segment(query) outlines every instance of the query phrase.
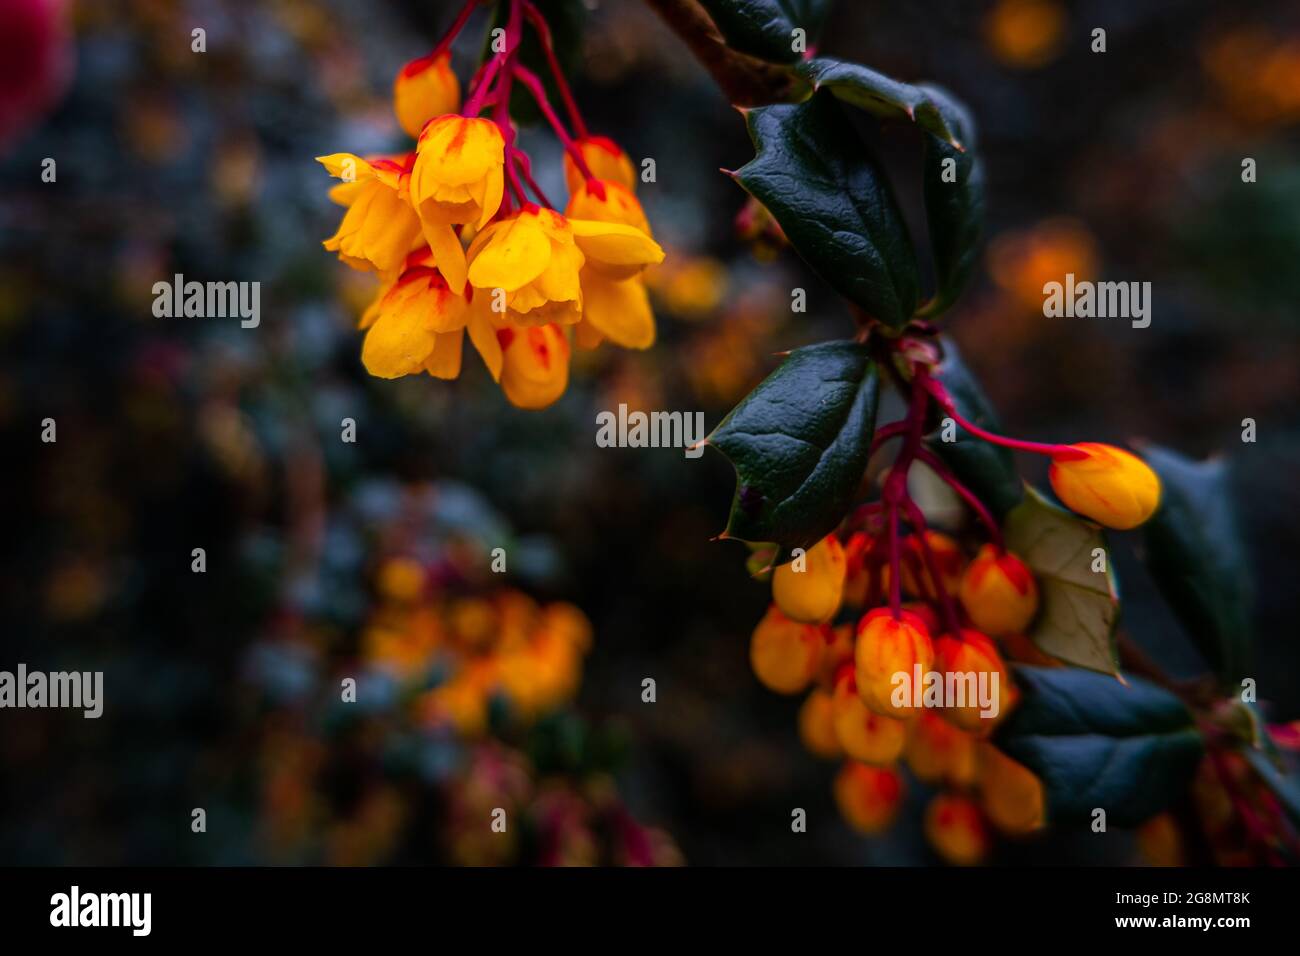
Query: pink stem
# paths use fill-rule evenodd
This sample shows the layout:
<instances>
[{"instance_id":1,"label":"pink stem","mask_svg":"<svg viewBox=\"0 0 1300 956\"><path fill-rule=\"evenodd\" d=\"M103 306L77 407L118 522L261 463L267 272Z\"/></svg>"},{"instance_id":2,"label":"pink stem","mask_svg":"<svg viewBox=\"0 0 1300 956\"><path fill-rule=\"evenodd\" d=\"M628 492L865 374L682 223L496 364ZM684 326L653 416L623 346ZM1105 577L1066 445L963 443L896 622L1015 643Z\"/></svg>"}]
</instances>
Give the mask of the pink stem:
<instances>
[{"instance_id":1,"label":"pink stem","mask_svg":"<svg viewBox=\"0 0 1300 956\"><path fill-rule=\"evenodd\" d=\"M908 421L903 420L894 422L876 429L868 456L873 454L887 441L905 434L908 427Z\"/></svg>"},{"instance_id":2,"label":"pink stem","mask_svg":"<svg viewBox=\"0 0 1300 956\"><path fill-rule=\"evenodd\" d=\"M977 515L986 528L999 554L1005 551L1001 529L992 515L980 500L958 480L945 463L930 451L923 448L917 450L917 458L930 467Z\"/></svg>"},{"instance_id":3,"label":"pink stem","mask_svg":"<svg viewBox=\"0 0 1300 956\"><path fill-rule=\"evenodd\" d=\"M1032 442L1008 438L986 431L963 417L957 411L953 400L941 383L931 378L923 368L918 367L916 373L916 381L933 396L946 413L961 427L987 442L1016 450L1046 455L1058 460L1080 460L1088 457L1087 452L1068 445Z\"/></svg>"},{"instance_id":4,"label":"pink stem","mask_svg":"<svg viewBox=\"0 0 1300 956\"><path fill-rule=\"evenodd\" d=\"M511 147L511 157L518 166L524 182L537 198L549 209L555 208L535 181L531 173L531 162L529 157L521 150Z\"/></svg>"},{"instance_id":5,"label":"pink stem","mask_svg":"<svg viewBox=\"0 0 1300 956\"><path fill-rule=\"evenodd\" d=\"M889 601L892 615L895 620L900 619L901 605L901 562L898 526L898 505L892 503L887 506L889 543L890 589Z\"/></svg>"},{"instance_id":6,"label":"pink stem","mask_svg":"<svg viewBox=\"0 0 1300 956\"><path fill-rule=\"evenodd\" d=\"M537 103L539 108L584 177L589 180L595 178L580 150L554 111L539 79L529 70L521 65L515 64L513 68L514 75L529 89Z\"/></svg>"},{"instance_id":7,"label":"pink stem","mask_svg":"<svg viewBox=\"0 0 1300 956\"><path fill-rule=\"evenodd\" d=\"M429 56L430 59L435 59L447 51L468 21L474 10L479 4L479 0L468 0L457 16L447 34L442 38Z\"/></svg>"},{"instance_id":8,"label":"pink stem","mask_svg":"<svg viewBox=\"0 0 1300 956\"><path fill-rule=\"evenodd\" d=\"M499 71L507 54L503 52L494 56L482 66L471 82L471 93L462 110L462 115L470 117L477 116L481 110L487 97L492 81Z\"/></svg>"},{"instance_id":9,"label":"pink stem","mask_svg":"<svg viewBox=\"0 0 1300 956\"><path fill-rule=\"evenodd\" d=\"M524 12L538 34L551 72L574 129L579 138L587 139L588 131L574 99L571 90L558 61L554 48L551 31L544 17L531 0L524 0Z\"/></svg>"}]
</instances>

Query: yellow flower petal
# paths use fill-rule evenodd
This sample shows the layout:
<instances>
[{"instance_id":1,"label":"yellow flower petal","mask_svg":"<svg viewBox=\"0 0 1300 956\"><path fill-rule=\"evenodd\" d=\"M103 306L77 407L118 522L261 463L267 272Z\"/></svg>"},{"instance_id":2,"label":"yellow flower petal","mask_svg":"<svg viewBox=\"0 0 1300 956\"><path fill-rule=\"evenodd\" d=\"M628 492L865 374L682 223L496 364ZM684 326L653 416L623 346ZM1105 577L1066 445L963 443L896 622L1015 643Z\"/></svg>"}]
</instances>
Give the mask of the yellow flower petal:
<instances>
[{"instance_id":1,"label":"yellow flower petal","mask_svg":"<svg viewBox=\"0 0 1300 956\"><path fill-rule=\"evenodd\" d=\"M588 269L583 271L582 280L584 294L583 323L618 345L628 348L641 349L649 348L655 341L655 324L647 293L639 277L616 281L597 271Z\"/></svg>"},{"instance_id":2,"label":"yellow flower petal","mask_svg":"<svg viewBox=\"0 0 1300 956\"><path fill-rule=\"evenodd\" d=\"M450 223L440 218L422 217L420 220L424 237L430 248L435 262L453 292L461 295L465 288L467 269L464 250L459 239Z\"/></svg>"},{"instance_id":3,"label":"yellow flower petal","mask_svg":"<svg viewBox=\"0 0 1300 956\"><path fill-rule=\"evenodd\" d=\"M499 288L512 292L533 281L546 269L551 259L552 244L537 223L536 217L521 215L495 232L474 259L468 272L470 283L477 289L489 290Z\"/></svg>"},{"instance_id":4,"label":"yellow flower petal","mask_svg":"<svg viewBox=\"0 0 1300 956\"><path fill-rule=\"evenodd\" d=\"M476 293L470 309L467 328L471 341L482 358L494 380L499 381L501 376L503 361L503 353L485 301L487 297L480 293Z\"/></svg>"},{"instance_id":5,"label":"yellow flower petal","mask_svg":"<svg viewBox=\"0 0 1300 956\"><path fill-rule=\"evenodd\" d=\"M364 182L374 178L376 174L374 168L365 159L350 153L337 153L324 156L316 157L316 161L322 164L330 175L336 178L343 179L345 183Z\"/></svg>"},{"instance_id":6,"label":"yellow flower petal","mask_svg":"<svg viewBox=\"0 0 1300 956\"><path fill-rule=\"evenodd\" d=\"M448 380L454 380L459 376L462 362L462 346L464 335L464 328L436 335L434 349L425 366L426 372L435 377Z\"/></svg>"},{"instance_id":7,"label":"yellow flower petal","mask_svg":"<svg viewBox=\"0 0 1300 956\"><path fill-rule=\"evenodd\" d=\"M382 378L395 378L421 371L435 346L435 336L421 322L399 314L382 314L368 331L362 349L362 362L370 374Z\"/></svg>"},{"instance_id":8,"label":"yellow flower petal","mask_svg":"<svg viewBox=\"0 0 1300 956\"><path fill-rule=\"evenodd\" d=\"M586 256L590 264L615 277L626 278L636 274L647 265L659 264L664 258L664 252L658 244L641 230L624 224L575 219L569 221L578 246Z\"/></svg>"}]
</instances>

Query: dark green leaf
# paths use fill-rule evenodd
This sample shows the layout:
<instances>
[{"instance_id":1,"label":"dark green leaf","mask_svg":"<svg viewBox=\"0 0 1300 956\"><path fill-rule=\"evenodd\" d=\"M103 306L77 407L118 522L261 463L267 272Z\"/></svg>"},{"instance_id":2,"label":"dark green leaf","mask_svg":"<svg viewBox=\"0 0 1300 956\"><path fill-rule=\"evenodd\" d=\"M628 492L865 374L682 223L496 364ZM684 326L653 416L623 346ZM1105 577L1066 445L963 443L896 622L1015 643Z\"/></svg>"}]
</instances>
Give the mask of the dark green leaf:
<instances>
[{"instance_id":1,"label":"dark green leaf","mask_svg":"<svg viewBox=\"0 0 1300 956\"><path fill-rule=\"evenodd\" d=\"M1062 661L1110 675L1118 675L1118 659L1114 633L1120 611L1112 563L1099 527L1049 502L1033 488L1028 488L1024 501L1008 514L1003 527L1006 547L1022 558L1034 573L1040 591L1040 608L1029 633L1040 650ZM1099 561L1098 548L1104 571L1093 570Z\"/></svg>"},{"instance_id":2,"label":"dark green leaf","mask_svg":"<svg viewBox=\"0 0 1300 956\"><path fill-rule=\"evenodd\" d=\"M954 423L953 442L943 441L944 427L926 437L927 445L947 463L958 479L1000 518L1021 502L1023 495L1023 483L1017 471L1011 451L978 438ZM946 337L943 341L944 361L935 369L935 377L944 385L956 404L958 413L976 425L995 433L1000 432L1000 424L992 407L974 376L962 360L955 344Z\"/></svg>"},{"instance_id":3,"label":"dark green leaf","mask_svg":"<svg viewBox=\"0 0 1300 956\"><path fill-rule=\"evenodd\" d=\"M790 63L797 61L803 56L803 50L811 48L819 36L831 6L831 0L700 0L732 49L773 62ZM797 49L794 39L794 29L803 29L805 42L803 49Z\"/></svg>"},{"instance_id":4,"label":"dark green leaf","mask_svg":"<svg viewBox=\"0 0 1300 956\"><path fill-rule=\"evenodd\" d=\"M1217 458L1198 463L1170 450L1148 445L1143 450L1144 458L1162 479L1162 501L1157 513L1142 527L1146 562L1159 589L1211 667L1225 683L1236 683L1250 671L1250 622L1251 584L1246 565L1225 462Z\"/></svg>"},{"instance_id":5,"label":"dark green leaf","mask_svg":"<svg viewBox=\"0 0 1300 956\"><path fill-rule=\"evenodd\" d=\"M865 469L873 434L878 395L878 372L863 344L839 340L794 350L777 369L733 409L707 440L733 463L738 484L725 534L749 542L774 542L780 546L780 562L794 546L808 548L833 530L849 509Z\"/></svg>"},{"instance_id":6,"label":"dark green leaf","mask_svg":"<svg viewBox=\"0 0 1300 956\"><path fill-rule=\"evenodd\" d=\"M934 257L937 288L934 297L923 310L923 314L931 316L941 313L957 298L967 282L976 263L984 215L984 172L976 148L973 121L965 107L938 88L924 87L949 129L955 132L965 148L961 151L936 134L927 132L924 156L924 182L923 189L930 242Z\"/></svg>"},{"instance_id":7,"label":"dark green leaf","mask_svg":"<svg viewBox=\"0 0 1300 956\"><path fill-rule=\"evenodd\" d=\"M834 288L887 326L899 329L912 318L918 299L918 273L914 249L887 179L833 97L823 92L800 104L763 107L747 111L747 123L758 155L734 175L742 186L769 209L798 253Z\"/></svg>"},{"instance_id":8,"label":"dark green leaf","mask_svg":"<svg viewBox=\"0 0 1300 956\"><path fill-rule=\"evenodd\" d=\"M1108 823L1135 827L1166 807L1187 785L1203 751L1202 740L1191 715L1178 698L1156 686L1134 677L1122 682L1077 669L1020 666L1014 672L1024 698L997 733L996 744L1039 776L1045 786L1050 820L1060 823L1088 823L1095 808L1105 809Z\"/></svg>"},{"instance_id":9,"label":"dark green leaf","mask_svg":"<svg viewBox=\"0 0 1300 956\"><path fill-rule=\"evenodd\" d=\"M882 119L911 121L959 151L964 145L961 132L951 124L961 116L953 108L945 108L938 98L946 100L949 107L957 106L947 95L935 89L899 81L858 64L827 57L816 57L798 64L796 70L810 82L815 90L824 88L837 97ZM968 122L967 133L974 134Z\"/></svg>"}]
</instances>

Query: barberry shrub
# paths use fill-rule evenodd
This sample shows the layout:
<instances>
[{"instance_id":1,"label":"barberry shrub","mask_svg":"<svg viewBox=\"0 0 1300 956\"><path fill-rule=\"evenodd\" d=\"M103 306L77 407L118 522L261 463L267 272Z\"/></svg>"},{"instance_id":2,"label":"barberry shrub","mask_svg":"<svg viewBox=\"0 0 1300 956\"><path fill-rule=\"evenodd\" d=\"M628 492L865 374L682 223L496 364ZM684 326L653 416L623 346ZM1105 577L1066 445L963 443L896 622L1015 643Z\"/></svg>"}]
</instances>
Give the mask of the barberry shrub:
<instances>
[{"instance_id":1,"label":"barberry shrub","mask_svg":"<svg viewBox=\"0 0 1300 956\"><path fill-rule=\"evenodd\" d=\"M820 757L849 760L835 780L835 795L850 826L867 834L888 826L903 795L899 763L925 784L945 788L925 814L925 832L938 855L960 865L985 859L992 831L1018 837L1044 827L1141 827L1141 846L1159 846L1162 863L1187 859L1194 844L1222 862L1294 862L1299 854L1300 786L1284 752L1297 750L1295 728L1268 726L1251 693L1248 594L1224 463L1198 463L1153 445L1136 454L1100 443L1046 444L1007 438L975 375L940 328L976 266L984 209L983 175L974 117L952 93L813 52L830 0L649 0L742 110L756 155L729 176L750 195L742 219L790 246L846 303L855 325L847 338L796 348L706 439L735 466L737 484L724 536L749 544L751 571L772 582L774 605L754 634L752 659L760 681L782 694L809 690L798 719L805 744ZM1107 532L1133 530L1151 575L1213 672L1198 681L1170 682L1117 629L1121 604ZM886 167L859 131L874 124L883 138L908 123L920 129L924 212L933 287L924 289L919 258ZM908 480L923 470L947 485L963 509L962 519L936 530ZM1031 487L1017 474L1013 451L1047 456L1050 490ZM895 392L903 415L879 422L885 392ZM809 643L818 634L826 645L820 657ZM924 678L932 697L907 684Z\"/></svg>"}]
</instances>

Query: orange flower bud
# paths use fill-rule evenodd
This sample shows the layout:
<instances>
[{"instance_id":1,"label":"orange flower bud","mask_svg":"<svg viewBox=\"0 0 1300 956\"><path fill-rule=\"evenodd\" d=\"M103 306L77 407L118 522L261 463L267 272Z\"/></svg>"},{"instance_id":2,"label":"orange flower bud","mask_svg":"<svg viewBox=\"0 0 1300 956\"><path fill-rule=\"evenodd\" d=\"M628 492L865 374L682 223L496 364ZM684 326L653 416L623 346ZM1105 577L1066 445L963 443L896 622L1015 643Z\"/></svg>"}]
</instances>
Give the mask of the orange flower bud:
<instances>
[{"instance_id":1,"label":"orange flower bud","mask_svg":"<svg viewBox=\"0 0 1300 956\"><path fill-rule=\"evenodd\" d=\"M787 616L795 620L811 623L828 622L840 608L846 569L844 548L833 534L808 549L806 553L775 569L772 581L773 599Z\"/></svg>"},{"instance_id":2,"label":"orange flower bud","mask_svg":"<svg viewBox=\"0 0 1300 956\"><path fill-rule=\"evenodd\" d=\"M974 781L976 774L976 738L945 720L939 714L928 711L920 711L910 725L905 751L905 758L916 777L924 782L936 784L945 783L956 786L966 786Z\"/></svg>"},{"instance_id":3,"label":"orange flower bud","mask_svg":"<svg viewBox=\"0 0 1300 956\"><path fill-rule=\"evenodd\" d=\"M502 364L500 384L508 400L517 407L527 409L545 408L554 402L564 393L568 378L569 346L564 334L554 323L540 326L515 329L509 328L497 330L496 337L502 349Z\"/></svg>"},{"instance_id":4,"label":"orange flower bud","mask_svg":"<svg viewBox=\"0 0 1300 956\"><path fill-rule=\"evenodd\" d=\"M631 191L635 191L637 180L635 169L629 157L618 145L608 138L600 136L589 136L576 141L579 151L595 179L612 181ZM570 155L566 150L563 161L564 174L570 196L577 194L586 179Z\"/></svg>"},{"instance_id":5,"label":"orange flower bud","mask_svg":"<svg viewBox=\"0 0 1300 956\"><path fill-rule=\"evenodd\" d=\"M906 718L914 712L912 693L905 693L898 702L896 674L906 674L905 688L910 688L916 677L915 667L919 665L921 674L930 670L934 656L934 649L926 626L920 617L909 612L901 612L897 620L888 608L879 608L866 613L858 624L855 656L857 689L864 703L873 712L889 717Z\"/></svg>"},{"instance_id":6,"label":"orange flower bud","mask_svg":"<svg viewBox=\"0 0 1300 956\"><path fill-rule=\"evenodd\" d=\"M901 755L906 739L906 725L901 721L874 713L868 709L859 696L852 673L846 670L836 684L833 700L833 713L836 735L846 755L862 762L880 766L892 764Z\"/></svg>"},{"instance_id":7,"label":"orange flower bud","mask_svg":"<svg viewBox=\"0 0 1300 956\"><path fill-rule=\"evenodd\" d=\"M1000 654L992 640L978 631L963 628L960 638L945 634L935 643L935 667L943 675L945 699L944 716L960 729L986 735L1009 712L1011 700L1010 678Z\"/></svg>"},{"instance_id":8,"label":"orange flower bud","mask_svg":"<svg viewBox=\"0 0 1300 956\"><path fill-rule=\"evenodd\" d=\"M421 57L405 65L395 78L393 91L394 111L403 130L412 137L418 137L425 124L435 117L456 112L459 106L460 90L457 77L450 67L450 54L444 53L434 57Z\"/></svg>"},{"instance_id":9,"label":"orange flower bud","mask_svg":"<svg viewBox=\"0 0 1300 956\"><path fill-rule=\"evenodd\" d=\"M613 180L594 180L581 183L577 189L572 191L569 203L565 210L565 215L570 218L619 223L637 228L649 235L653 233L640 203L630 189Z\"/></svg>"},{"instance_id":10,"label":"orange flower bud","mask_svg":"<svg viewBox=\"0 0 1300 956\"><path fill-rule=\"evenodd\" d=\"M1054 457L1049 470L1049 480L1057 496L1070 509L1110 528L1125 530L1139 526L1150 518L1160 503L1161 485L1157 474L1137 456L1113 446L1097 443L1080 443L1068 447L1087 453L1085 458Z\"/></svg>"},{"instance_id":11,"label":"orange flower bud","mask_svg":"<svg viewBox=\"0 0 1300 956\"><path fill-rule=\"evenodd\" d=\"M798 723L800 737L806 749L814 755L826 759L834 759L842 755L842 749L835 731L832 694L820 689L813 689L799 710Z\"/></svg>"},{"instance_id":12,"label":"orange flower bud","mask_svg":"<svg viewBox=\"0 0 1300 956\"><path fill-rule=\"evenodd\" d=\"M1010 835L1026 834L1042 827L1044 823L1045 795L1040 781L1031 771L986 741L980 741L977 746L978 772L977 784L984 812L998 829Z\"/></svg>"},{"instance_id":13,"label":"orange flower bud","mask_svg":"<svg viewBox=\"0 0 1300 956\"><path fill-rule=\"evenodd\" d=\"M901 586L909 595L929 601L937 600L939 596L933 584L929 570L921 550L921 542L917 535L909 535L903 540L901 571ZM965 562L965 558L956 542L945 534L927 529L925 537L939 570L945 592L949 594L955 594L959 586Z\"/></svg>"},{"instance_id":14,"label":"orange flower bud","mask_svg":"<svg viewBox=\"0 0 1300 956\"><path fill-rule=\"evenodd\" d=\"M865 835L879 834L891 825L902 802L904 789L901 776L893 769L871 767L857 762L846 762L837 775L834 784L834 796L841 815L853 829Z\"/></svg>"},{"instance_id":15,"label":"orange flower bud","mask_svg":"<svg viewBox=\"0 0 1300 956\"><path fill-rule=\"evenodd\" d=\"M824 638L818 628L790 620L773 604L759 623L751 636L750 659L752 668L758 680L775 693L794 694L806 688L816 674L824 647Z\"/></svg>"},{"instance_id":16,"label":"orange flower bud","mask_svg":"<svg viewBox=\"0 0 1300 956\"><path fill-rule=\"evenodd\" d=\"M917 601L905 602L901 605L901 610L909 612L920 618L926 626L927 632L932 636L942 631L940 619L934 608L928 603Z\"/></svg>"},{"instance_id":17,"label":"orange flower bud","mask_svg":"<svg viewBox=\"0 0 1300 956\"><path fill-rule=\"evenodd\" d=\"M961 866L970 866L980 863L988 853L991 845L990 834L977 804L969 798L954 794L943 794L934 798L927 807L924 822L924 833L929 844L948 863Z\"/></svg>"},{"instance_id":18,"label":"orange flower bud","mask_svg":"<svg viewBox=\"0 0 1300 956\"><path fill-rule=\"evenodd\" d=\"M960 584L960 599L975 628L994 637L1024 632L1038 610L1038 588L1032 573L1023 561L1007 550L999 553L995 545L984 545L967 567Z\"/></svg>"},{"instance_id":19,"label":"orange flower bud","mask_svg":"<svg viewBox=\"0 0 1300 956\"><path fill-rule=\"evenodd\" d=\"M878 540L864 532L855 532L844 546L846 561L846 575L843 599L844 605L853 608L860 608L872 603L879 603L889 592L889 566L883 555L883 548Z\"/></svg>"},{"instance_id":20,"label":"orange flower bud","mask_svg":"<svg viewBox=\"0 0 1300 956\"><path fill-rule=\"evenodd\" d=\"M854 625L846 623L833 628L825 624L821 625L824 637L829 630L829 639L823 651L818 674L818 681L826 687L833 687L836 675L839 674L842 666L853 661L855 642Z\"/></svg>"}]
</instances>

